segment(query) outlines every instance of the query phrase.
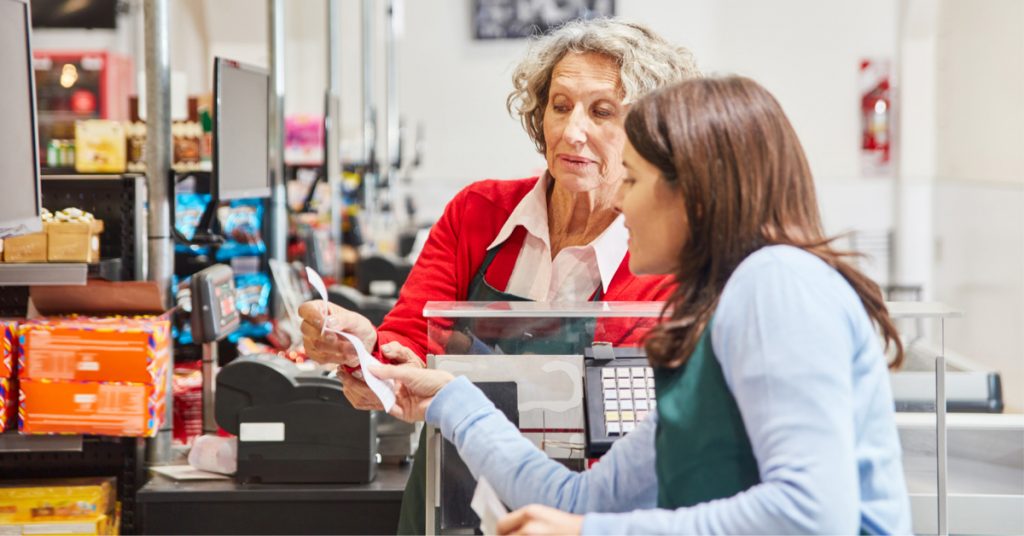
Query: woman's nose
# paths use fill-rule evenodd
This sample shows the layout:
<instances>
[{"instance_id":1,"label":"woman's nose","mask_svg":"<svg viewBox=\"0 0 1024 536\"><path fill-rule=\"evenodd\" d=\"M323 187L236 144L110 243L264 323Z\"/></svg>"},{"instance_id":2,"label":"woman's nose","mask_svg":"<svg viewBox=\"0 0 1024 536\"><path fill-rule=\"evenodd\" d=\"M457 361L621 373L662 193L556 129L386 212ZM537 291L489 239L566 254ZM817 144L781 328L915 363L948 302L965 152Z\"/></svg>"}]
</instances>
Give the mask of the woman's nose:
<instances>
[{"instance_id":1,"label":"woman's nose","mask_svg":"<svg viewBox=\"0 0 1024 536\"><path fill-rule=\"evenodd\" d=\"M563 135L566 141L574 145L586 143L587 139L586 128L587 130L587 120L585 112L581 106L577 106L573 110L568 119Z\"/></svg>"}]
</instances>

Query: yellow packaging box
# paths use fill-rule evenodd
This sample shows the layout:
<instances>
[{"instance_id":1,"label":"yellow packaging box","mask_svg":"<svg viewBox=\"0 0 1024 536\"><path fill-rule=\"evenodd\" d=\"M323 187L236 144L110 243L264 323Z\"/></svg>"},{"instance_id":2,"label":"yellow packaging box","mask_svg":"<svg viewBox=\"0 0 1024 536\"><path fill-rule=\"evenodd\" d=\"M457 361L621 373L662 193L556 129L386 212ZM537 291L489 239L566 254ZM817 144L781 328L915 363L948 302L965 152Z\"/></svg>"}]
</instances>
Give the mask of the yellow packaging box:
<instances>
[{"instance_id":1,"label":"yellow packaging box","mask_svg":"<svg viewBox=\"0 0 1024 536\"><path fill-rule=\"evenodd\" d=\"M13 263L24 263L47 262L47 256L48 236L46 232L32 233L20 236L8 238L3 241L3 258L4 262Z\"/></svg>"},{"instance_id":2,"label":"yellow packaging box","mask_svg":"<svg viewBox=\"0 0 1024 536\"><path fill-rule=\"evenodd\" d=\"M112 515L96 515L88 518L16 523L6 523L0 522L0 534L14 534L38 536L70 536L87 535L91 536L110 535L118 535L118 526Z\"/></svg>"},{"instance_id":3,"label":"yellow packaging box","mask_svg":"<svg viewBox=\"0 0 1024 536\"><path fill-rule=\"evenodd\" d=\"M113 517L116 505L116 479L112 477L88 477L80 478L13 480L0 482L0 524L8 525L13 524L63 521L94 522L100 517Z\"/></svg>"},{"instance_id":4,"label":"yellow packaging box","mask_svg":"<svg viewBox=\"0 0 1024 536\"><path fill-rule=\"evenodd\" d=\"M47 261L52 262L73 262L98 263L100 259L100 244L99 235L103 232L104 226L102 220L94 220L90 222L49 222L44 226L47 237Z\"/></svg>"},{"instance_id":5,"label":"yellow packaging box","mask_svg":"<svg viewBox=\"0 0 1024 536\"><path fill-rule=\"evenodd\" d=\"M75 170L81 173L123 173L126 168L126 140L124 128L120 122L107 120L85 120L75 122Z\"/></svg>"}]
</instances>

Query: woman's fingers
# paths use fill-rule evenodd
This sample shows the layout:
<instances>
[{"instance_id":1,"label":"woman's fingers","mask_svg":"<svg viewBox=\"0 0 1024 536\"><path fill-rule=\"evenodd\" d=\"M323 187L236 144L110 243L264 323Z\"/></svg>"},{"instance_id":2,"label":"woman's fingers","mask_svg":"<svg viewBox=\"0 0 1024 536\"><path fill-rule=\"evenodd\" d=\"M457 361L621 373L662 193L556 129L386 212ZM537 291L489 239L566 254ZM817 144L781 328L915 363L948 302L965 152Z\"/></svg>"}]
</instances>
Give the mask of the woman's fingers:
<instances>
[{"instance_id":1,"label":"woman's fingers","mask_svg":"<svg viewBox=\"0 0 1024 536\"><path fill-rule=\"evenodd\" d=\"M394 364L399 365L412 365L422 369L424 365L423 361L415 352L395 341L391 342L381 346L381 353Z\"/></svg>"}]
</instances>

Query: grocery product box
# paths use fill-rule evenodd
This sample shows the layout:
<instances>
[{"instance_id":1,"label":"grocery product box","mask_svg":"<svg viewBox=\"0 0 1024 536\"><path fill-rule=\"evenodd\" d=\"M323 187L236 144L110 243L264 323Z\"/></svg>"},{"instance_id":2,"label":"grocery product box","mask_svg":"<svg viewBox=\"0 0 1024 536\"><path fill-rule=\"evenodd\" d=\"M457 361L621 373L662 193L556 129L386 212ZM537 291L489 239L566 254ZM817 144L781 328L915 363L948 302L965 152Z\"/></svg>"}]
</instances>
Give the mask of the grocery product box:
<instances>
[{"instance_id":1,"label":"grocery product box","mask_svg":"<svg viewBox=\"0 0 1024 536\"><path fill-rule=\"evenodd\" d=\"M14 375L17 356L17 329L19 325L17 320L6 320L0 319L0 377L4 378L8 378Z\"/></svg>"},{"instance_id":2,"label":"grocery product box","mask_svg":"<svg viewBox=\"0 0 1024 536\"><path fill-rule=\"evenodd\" d=\"M165 379L170 362L170 321L168 315L137 317L87 317L81 316L40 318L27 321L18 327L18 376L23 379L44 380L155 383L158 377Z\"/></svg>"},{"instance_id":3,"label":"grocery product box","mask_svg":"<svg viewBox=\"0 0 1024 536\"><path fill-rule=\"evenodd\" d=\"M18 416L20 432L28 434L70 433L138 437L154 437L163 422L166 390L166 378L161 375L150 383L92 382L20 379Z\"/></svg>"},{"instance_id":4,"label":"grocery product box","mask_svg":"<svg viewBox=\"0 0 1024 536\"><path fill-rule=\"evenodd\" d=\"M10 263L26 263L47 262L47 245L48 236L46 232L38 232L4 239L3 244L3 261Z\"/></svg>"},{"instance_id":5,"label":"grocery product box","mask_svg":"<svg viewBox=\"0 0 1024 536\"><path fill-rule=\"evenodd\" d=\"M14 428L11 424L17 411L15 392L12 378L0 378L0 433L6 431L8 427Z\"/></svg>"},{"instance_id":6,"label":"grocery product box","mask_svg":"<svg viewBox=\"0 0 1024 536\"><path fill-rule=\"evenodd\" d=\"M118 524L113 516L103 515L95 515L87 518L62 520L4 523L0 521L0 535L10 535L56 536L117 535L119 530Z\"/></svg>"},{"instance_id":7,"label":"grocery product box","mask_svg":"<svg viewBox=\"0 0 1024 536\"><path fill-rule=\"evenodd\" d=\"M114 514L116 510L116 479L112 477L81 477L79 478L65 478L0 481L0 523L25 522L40 522L60 520L92 520L97 516Z\"/></svg>"},{"instance_id":8,"label":"grocery product box","mask_svg":"<svg viewBox=\"0 0 1024 536\"><path fill-rule=\"evenodd\" d=\"M89 221L57 221L45 223L46 243L46 260L50 262L69 262L98 263L100 259L100 242L99 235L103 232L104 226L102 220L93 220Z\"/></svg>"},{"instance_id":9,"label":"grocery product box","mask_svg":"<svg viewBox=\"0 0 1024 536\"><path fill-rule=\"evenodd\" d=\"M127 159L126 139L124 127L120 122L107 120L83 120L75 122L75 170L80 173L121 173L125 171Z\"/></svg>"}]
</instances>

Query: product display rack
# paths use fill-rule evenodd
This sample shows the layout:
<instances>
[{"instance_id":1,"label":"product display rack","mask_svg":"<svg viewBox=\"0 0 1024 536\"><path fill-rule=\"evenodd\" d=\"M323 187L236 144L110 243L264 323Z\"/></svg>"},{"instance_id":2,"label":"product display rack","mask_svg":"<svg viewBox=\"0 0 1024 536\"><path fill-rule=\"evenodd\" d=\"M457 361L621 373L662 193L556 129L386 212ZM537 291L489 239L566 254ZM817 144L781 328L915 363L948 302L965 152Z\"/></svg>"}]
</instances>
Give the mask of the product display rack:
<instances>
[{"instance_id":1,"label":"product display rack","mask_svg":"<svg viewBox=\"0 0 1024 536\"><path fill-rule=\"evenodd\" d=\"M147 197L145 177L139 174L80 175L42 175L41 182L43 206L57 210L67 207L76 207L92 213L106 225L99 244L103 258L99 265L43 263L35 264L0 264L0 315L7 317L24 317L28 307L29 285L52 284L84 284L88 273L99 272L105 277L118 280L135 280L144 275L146 266L145 205ZM145 442L144 438L79 435L20 435L15 430L0 434L0 474L6 479L22 479L94 476L117 476L118 496L121 506L121 533L132 534L137 530L135 493L145 482Z\"/></svg>"}]
</instances>

